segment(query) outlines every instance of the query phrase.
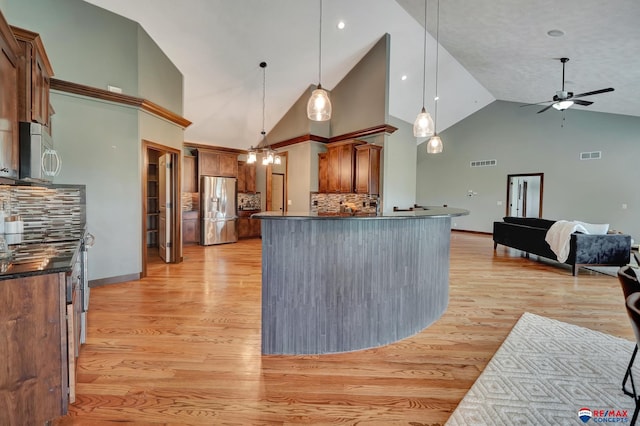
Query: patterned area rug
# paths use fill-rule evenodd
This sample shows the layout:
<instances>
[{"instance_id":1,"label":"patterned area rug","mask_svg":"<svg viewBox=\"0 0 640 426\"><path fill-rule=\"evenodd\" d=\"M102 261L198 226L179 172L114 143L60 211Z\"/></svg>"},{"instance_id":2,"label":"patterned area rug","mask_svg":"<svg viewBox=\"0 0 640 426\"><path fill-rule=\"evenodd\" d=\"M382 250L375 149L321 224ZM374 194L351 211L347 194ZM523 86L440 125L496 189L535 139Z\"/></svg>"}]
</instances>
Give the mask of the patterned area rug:
<instances>
[{"instance_id":1,"label":"patterned area rug","mask_svg":"<svg viewBox=\"0 0 640 426\"><path fill-rule=\"evenodd\" d=\"M623 394L621 383L634 346L633 342L588 329L528 313L524 313L485 369L453 413L446 425L576 425L606 423L630 423L634 408L633 399ZM581 409L586 417L582 421L578 414ZM634 368L634 377L640 378L640 372Z\"/></svg>"}]
</instances>

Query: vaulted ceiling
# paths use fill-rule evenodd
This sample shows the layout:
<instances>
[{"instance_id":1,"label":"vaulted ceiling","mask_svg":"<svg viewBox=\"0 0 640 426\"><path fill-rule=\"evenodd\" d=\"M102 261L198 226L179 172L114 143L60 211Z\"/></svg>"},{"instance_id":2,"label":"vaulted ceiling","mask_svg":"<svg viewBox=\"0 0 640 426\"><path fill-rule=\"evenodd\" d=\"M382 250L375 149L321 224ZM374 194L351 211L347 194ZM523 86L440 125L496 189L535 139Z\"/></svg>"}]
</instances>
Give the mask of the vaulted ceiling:
<instances>
[{"instance_id":1,"label":"vaulted ceiling","mask_svg":"<svg viewBox=\"0 0 640 426\"><path fill-rule=\"evenodd\" d=\"M593 111L640 116L640 15L640 2L636 0L531 0L441 0L439 34L439 130L446 128L496 99L524 103L548 101L562 85L562 66L557 58L568 57L565 80L566 90L579 93L613 86L616 91L585 98L595 103L585 109ZM318 83L319 0L85 0L140 23L184 75L184 116L193 122L184 135L188 141L240 148L257 143L262 125L262 71L258 64L267 61L266 130L272 128L309 85ZM422 106L424 0L323 0L322 85L331 90L385 33L391 34L390 92L389 114L411 123ZM427 27L430 35L427 47L427 109L433 109L437 0L428 0ZM563 37L550 37L548 30L562 30ZM533 120L541 107L529 105ZM346 26L341 30L335 25L342 20ZM559 113L553 109L543 114Z\"/></svg>"}]
</instances>

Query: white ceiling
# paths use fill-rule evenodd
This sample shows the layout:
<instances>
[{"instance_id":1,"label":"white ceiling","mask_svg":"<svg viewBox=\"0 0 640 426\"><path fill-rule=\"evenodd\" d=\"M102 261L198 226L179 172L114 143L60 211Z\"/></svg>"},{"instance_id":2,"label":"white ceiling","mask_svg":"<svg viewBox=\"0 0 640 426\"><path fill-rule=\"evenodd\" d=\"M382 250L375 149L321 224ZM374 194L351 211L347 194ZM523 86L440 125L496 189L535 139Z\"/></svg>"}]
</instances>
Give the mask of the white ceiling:
<instances>
[{"instance_id":1,"label":"white ceiling","mask_svg":"<svg viewBox=\"0 0 640 426\"><path fill-rule=\"evenodd\" d=\"M439 104L438 130L444 129L496 99L525 103L547 101L562 87L561 63L553 58L570 57L566 71L566 89L578 93L614 86L616 91L584 98L594 102L587 110L640 116L640 0L441 0L440 5L440 29ZM270 130L310 84L318 83L318 46L319 0L125 0L85 0L139 22L184 75L184 116L194 123L185 131L185 139L194 142L240 148L257 143L262 125L262 71L257 64L267 61L266 130ZM322 85L331 90L385 33L391 34L390 98L389 114L412 123L422 104L422 53L424 0L323 0ZM435 91L435 24L437 0L429 0L428 27L431 36L427 48L427 109L432 111ZM566 33L562 38L550 38L545 32L558 28ZM346 28L340 31L336 26L339 20L345 20ZM530 106L532 116L541 108ZM544 114L559 113L551 109Z\"/></svg>"}]
</instances>

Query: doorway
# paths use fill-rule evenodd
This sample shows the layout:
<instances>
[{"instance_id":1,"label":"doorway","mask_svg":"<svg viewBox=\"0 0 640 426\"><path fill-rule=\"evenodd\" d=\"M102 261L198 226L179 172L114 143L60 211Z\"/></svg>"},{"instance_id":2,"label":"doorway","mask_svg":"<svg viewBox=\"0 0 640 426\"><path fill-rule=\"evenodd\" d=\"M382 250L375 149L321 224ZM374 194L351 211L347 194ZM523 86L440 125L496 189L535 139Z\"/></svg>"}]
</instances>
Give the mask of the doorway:
<instances>
[{"instance_id":1,"label":"doorway","mask_svg":"<svg viewBox=\"0 0 640 426\"><path fill-rule=\"evenodd\" d=\"M516 217L529 217L542 218L543 192L544 173L531 173L529 174L512 174L508 175L507 193L507 208L506 215Z\"/></svg>"},{"instance_id":2,"label":"doorway","mask_svg":"<svg viewBox=\"0 0 640 426\"><path fill-rule=\"evenodd\" d=\"M180 151L166 146L143 140L142 148L143 152L142 194L142 228L143 232L142 245L142 268L141 277L147 276L147 265L157 263L177 263L181 261L181 246L180 242L181 228L179 202Z\"/></svg>"},{"instance_id":3,"label":"doorway","mask_svg":"<svg viewBox=\"0 0 640 426\"><path fill-rule=\"evenodd\" d=\"M278 211L287 212L287 190L288 152L284 152L279 154L281 158L281 165L268 165L266 169L266 211Z\"/></svg>"}]
</instances>

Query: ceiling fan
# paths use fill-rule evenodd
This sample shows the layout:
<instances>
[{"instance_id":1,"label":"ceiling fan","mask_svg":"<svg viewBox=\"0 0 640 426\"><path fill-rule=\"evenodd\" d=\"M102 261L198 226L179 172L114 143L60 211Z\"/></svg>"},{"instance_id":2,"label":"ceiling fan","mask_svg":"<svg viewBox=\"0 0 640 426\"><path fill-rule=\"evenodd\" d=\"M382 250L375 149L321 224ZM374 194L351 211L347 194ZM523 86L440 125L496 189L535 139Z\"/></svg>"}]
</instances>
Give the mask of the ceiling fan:
<instances>
[{"instance_id":1,"label":"ceiling fan","mask_svg":"<svg viewBox=\"0 0 640 426\"><path fill-rule=\"evenodd\" d=\"M569 60L569 58L564 57L559 59L562 63L562 90L556 92L551 101L545 101L534 104L522 105L524 106L541 104L548 102L552 102L551 104L538 111L537 113L541 113L546 111L552 107L557 110L563 111L575 104L583 106L589 106L594 102L580 99L575 99L589 96L614 91L614 88L608 88L582 93L576 95L572 92L565 91L565 65Z\"/></svg>"}]
</instances>

